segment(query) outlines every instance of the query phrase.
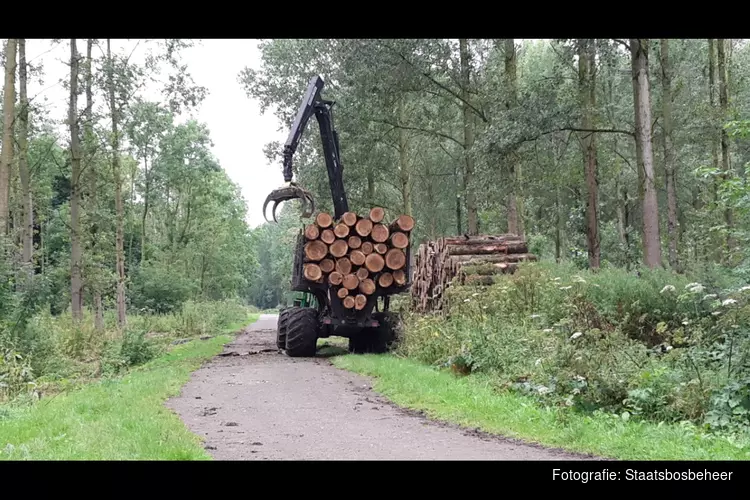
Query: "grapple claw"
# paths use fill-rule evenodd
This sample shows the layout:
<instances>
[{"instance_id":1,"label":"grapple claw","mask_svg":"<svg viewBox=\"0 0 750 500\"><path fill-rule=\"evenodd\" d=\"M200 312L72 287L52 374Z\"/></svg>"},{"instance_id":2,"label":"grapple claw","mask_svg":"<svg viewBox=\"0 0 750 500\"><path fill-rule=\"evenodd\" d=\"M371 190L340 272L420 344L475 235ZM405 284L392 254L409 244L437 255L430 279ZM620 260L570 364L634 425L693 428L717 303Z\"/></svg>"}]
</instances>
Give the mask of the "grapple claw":
<instances>
[{"instance_id":1,"label":"grapple claw","mask_svg":"<svg viewBox=\"0 0 750 500\"><path fill-rule=\"evenodd\" d=\"M272 213L274 222L278 222L276 216L276 210L279 204L285 201L295 199L300 199L302 203L302 218L306 218L311 216L315 209L315 204L312 194L308 191L291 183L289 186L272 191L266 199L263 205L263 210L264 218L268 221L266 213L266 208L270 202L274 202Z\"/></svg>"}]
</instances>

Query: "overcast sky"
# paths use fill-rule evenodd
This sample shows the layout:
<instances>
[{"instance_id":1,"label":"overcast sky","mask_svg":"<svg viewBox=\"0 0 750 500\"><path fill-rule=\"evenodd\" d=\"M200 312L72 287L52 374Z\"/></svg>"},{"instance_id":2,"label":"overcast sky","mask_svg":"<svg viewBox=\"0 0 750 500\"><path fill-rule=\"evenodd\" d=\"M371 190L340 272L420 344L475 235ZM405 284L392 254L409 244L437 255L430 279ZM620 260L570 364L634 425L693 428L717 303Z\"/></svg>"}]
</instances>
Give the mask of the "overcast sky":
<instances>
[{"instance_id":1,"label":"overcast sky","mask_svg":"<svg viewBox=\"0 0 750 500\"><path fill-rule=\"evenodd\" d=\"M261 116L259 104L247 97L238 81L238 75L245 67L260 68L260 53L257 47L258 41L248 39L200 40L196 47L184 51L183 58L196 82L208 89L209 94L196 114L198 120L207 124L214 144L213 152L230 177L239 185L248 204L247 221L253 226L263 223L262 204L269 191L284 184L280 165L268 163L263 153L263 146L270 141L286 139L287 131L278 131L278 121L270 111ZM30 80L28 95L38 104L45 103L51 119L64 120L67 113L67 92L60 81L68 79L70 46L67 40L55 47L49 40L31 39L27 41L27 59L32 65L43 61L44 71L43 82ZM112 40L113 49L131 50L139 41ZM139 61L145 53L141 42L133 56L133 61ZM85 54L86 41L82 39L78 41L78 50Z\"/></svg>"}]
</instances>

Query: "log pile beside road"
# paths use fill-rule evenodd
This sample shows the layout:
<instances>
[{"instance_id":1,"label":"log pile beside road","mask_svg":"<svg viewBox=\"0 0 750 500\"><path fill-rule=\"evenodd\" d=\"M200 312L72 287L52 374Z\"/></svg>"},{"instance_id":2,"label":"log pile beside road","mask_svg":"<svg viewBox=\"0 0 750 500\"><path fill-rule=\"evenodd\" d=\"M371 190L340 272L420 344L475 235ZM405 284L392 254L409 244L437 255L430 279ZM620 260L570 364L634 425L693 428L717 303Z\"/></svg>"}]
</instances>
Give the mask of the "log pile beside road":
<instances>
[{"instance_id":1,"label":"log pile beside road","mask_svg":"<svg viewBox=\"0 0 750 500\"><path fill-rule=\"evenodd\" d=\"M519 262L538 260L535 255L528 253L528 247L524 238L510 234L496 235L460 236L445 237L424 243L419 247L416 256L411 294L413 308L420 313L443 310L445 290L452 285L490 285L494 283L498 275L515 273Z\"/></svg>"},{"instance_id":2,"label":"log pile beside road","mask_svg":"<svg viewBox=\"0 0 750 500\"><path fill-rule=\"evenodd\" d=\"M411 235L415 223L411 216L401 215L389 224L384 222L385 210L375 206L365 217L352 212L345 212L338 221L326 212L317 213L314 222L304 228L304 253L303 270L304 278L310 282L330 285L331 294L339 297L346 309L360 310L366 307L368 296L375 294L388 295L401 292L408 281L407 261Z\"/></svg>"}]
</instances>

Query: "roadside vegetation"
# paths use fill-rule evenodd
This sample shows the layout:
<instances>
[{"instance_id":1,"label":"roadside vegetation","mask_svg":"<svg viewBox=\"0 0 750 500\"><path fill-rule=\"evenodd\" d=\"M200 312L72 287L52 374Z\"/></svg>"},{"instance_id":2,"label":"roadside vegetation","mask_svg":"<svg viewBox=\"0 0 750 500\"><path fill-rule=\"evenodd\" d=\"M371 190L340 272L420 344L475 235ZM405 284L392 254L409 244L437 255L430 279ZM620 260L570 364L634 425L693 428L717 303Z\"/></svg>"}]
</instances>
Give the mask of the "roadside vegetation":
<instances>
[{"instance_id":1,"label":"roadside vegetation","mask_svg":"<svg viewBox=\"0 0 750 500\"><path fill-rule=\"evenodd\" d=\"M335 361L339 366L379 377L379 387L397 403L426 410L438 417L551 445L627 459L750 459L750 286L738 286L730 276L688 276L662 270L631 272L609 267L595 273L567 265L546 262L522 264L515 275L504 277L491 287L453 287L445 314L430 316L406 315L402 342L392 357L345 357Z\"/></svg>"}]
</instances>

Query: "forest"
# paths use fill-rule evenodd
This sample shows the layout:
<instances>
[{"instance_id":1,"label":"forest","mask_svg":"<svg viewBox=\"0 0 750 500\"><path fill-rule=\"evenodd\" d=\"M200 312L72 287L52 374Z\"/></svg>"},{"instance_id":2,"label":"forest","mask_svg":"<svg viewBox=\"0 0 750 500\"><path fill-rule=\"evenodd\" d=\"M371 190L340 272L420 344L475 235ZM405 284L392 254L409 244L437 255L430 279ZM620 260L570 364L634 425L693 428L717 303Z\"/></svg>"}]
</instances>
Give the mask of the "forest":
<instances>
[{"instance_id":1,"label":"forest","mask_svg":"<svg viewBox=\"0 0 750 500\"><path fill-rule=\"evenodd\" d=\"M748 207L750 48L744 39L564 39L542 40L487 39L311 40L276 39L262 41L263 68L245 70L240 79L247 93L289 126L309 78L318 73L326 82L326 98L334 101L335 124L340 135L345 182L352 210L361 212L373 206L415 217L411 248L444 236L510 234L522 236L538 260L486 287L452 286L453 298L440 314L417 314L404 301L405 337L398 352L409 358L465 374L489 375L494 388L526 395L551 408L565 407L660 422L686 422L718 432L745 433L750 426L750 305ZM332 209L317 131L310 131L299 149L295 173L298 182L313 191L322 209ZM290 206L280 225L264 228L267 245L299 224ZM267 257L282 264L263 273L281 273L270 282L285 282L290 254L273 252ZM347 364L390 378L388 371L366 361L340 361ZM265 153L278 161L280 144L271 144Z\"/></svg>"},{"instance_id":2,"label":"forest","mask_svg":"<svg viewBox=\"0 0 750 500\"><path fill-rule=\"evenodd\" d=\"M263 65L238 73L236 83L287 131L311 76L325 79L324 97L333 101L350 210L363 214L375 206L415 218L411 247L445 236L517 234L539 259L488 286L456 286L442 314L416 314L402 301L406 333L399 355L460 373L489 376L495 388L526 394L540 404L663 422L683 422L733 435L750 430L750 280L748 167L750 160L750 46L741 39L276 39L259 41ZM5 41L0 168L0 350L0 396L11 397L49 380L119 370L149 357L154 332L167 331L172 336L198 334L245 319L249 311L288 304L293 242L304 223L293 201L282 206L279 222L249 227L246 212L259 209L262 200L247 200L211 152L210 130L198 121L177 119L200 105L208 90L196 84L180 54L192 40L149 40L143 65L111 47L111 40L54 40L68 48L68 116L52 116L28 94L27 85L45 74L25 57L26 39ZM295 181L314 193L319 210L333 211L317 127L311 123L295 156ZM282 183L280 143L271 143L263 150ZM160 88L162 99L144 98L144 87Z\"/></svg>"}]
</instances>

